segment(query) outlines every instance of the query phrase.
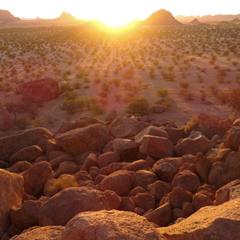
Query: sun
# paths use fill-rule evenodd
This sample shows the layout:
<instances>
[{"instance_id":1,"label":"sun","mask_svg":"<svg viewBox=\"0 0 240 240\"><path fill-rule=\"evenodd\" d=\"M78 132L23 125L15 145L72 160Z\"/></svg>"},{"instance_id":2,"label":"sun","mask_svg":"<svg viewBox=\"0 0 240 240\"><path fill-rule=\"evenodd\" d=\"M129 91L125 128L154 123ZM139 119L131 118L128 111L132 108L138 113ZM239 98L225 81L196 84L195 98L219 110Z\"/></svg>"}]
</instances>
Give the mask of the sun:
<instances>
[{"instance_id":1,"label":"sun","mask_svg":"<svg viewBox=\"0 0 240 240\"><path fill-rule=\"evenodd\" d=\"M124 26L130 22L131 22L131 18L130 18L126 16L122 16L118 14L115 14L115 15L112 13L107 13L100 18L100 19L103 24L109 27L116 28L124 27Z\"/></svg>"}]
</instances>

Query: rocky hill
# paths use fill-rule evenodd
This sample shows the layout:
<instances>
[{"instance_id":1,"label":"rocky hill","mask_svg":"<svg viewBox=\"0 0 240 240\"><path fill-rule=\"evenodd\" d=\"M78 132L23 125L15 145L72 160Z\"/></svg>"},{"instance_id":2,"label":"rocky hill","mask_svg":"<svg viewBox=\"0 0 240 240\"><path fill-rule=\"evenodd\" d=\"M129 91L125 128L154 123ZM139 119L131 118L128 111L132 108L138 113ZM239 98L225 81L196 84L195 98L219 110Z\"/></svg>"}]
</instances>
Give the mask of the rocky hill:
<instances>
[{"instance_id":1,"label":"rocky hill","mask_svg":"<svg viewBox=\"0 0 240 240\"><path fill-rule=\"evenodd\" d=\"M77 21L77 18L76 18L72 15L71 14L66 12L62 12L62 14L57 18L53 20L64 22L72 22Z\"/></svg>"},{"instance_id":2,"label":"rocky hill","mask_svg":"<svg viewBox=\"0 0 240 240\"><path fill-rule=\"evenodd\" d=\"M107 117L105 122L92 117L84 117L64 124L54 134L44 128L32 128L11 136L0 138L0 210L0 238L17 240L40 239L57 240L76 240L80 239L97 240L119 239L136 240L142 239L157 240L189 240L216 239L236 240L240 235L240 157L239 153L240 139L240 119L225 119L201 114L196 121L182 127L177 127L171 119L151 119L147 116L128 115L119 118L113 110Z\"/></svg>"},{"instance_id":3,"label":"rocky hill","mask_svg":"<svg viewBox=\"0 0 240 240\"><path fill-rule=\"evenodd\" d=\"M240 22L239 18L235 18L230 22L235 23L240 23Z\"/></svg>"},{"instance_id":4,"label":"rocky hill","mask_svg":"<svg viewBox=\"0 0 240 240\"><path fill-rule=\"evenodd\" d=\"M193 19L190 23L191 24L201 24L197 18Z\"/></svg>"},{"instance_id":5,"label":"rocky hill","mask_svg":"<svg viewBox=\"0 0 240 240\"><path fill-rule=\"evenodd\" d=\"M5 22L3 21L8 22L22 21L21 20L21 19L17 17L14 17L10 12L6 10L1 10L0 8L0 22Z\"/></svg>"},{"instance_id":6,"label":"rocky hill","mask_svg":"<svg viewBox=\"0 0 240 240\"><path fill-rule=\"evenodd\" d=\"M178 21L176 20L170 12L163 9L162 9L153 13L145 20L141 23L145 26L154 26L169 25L176 26L183 25Z\"/></svg>"}]
</instances>

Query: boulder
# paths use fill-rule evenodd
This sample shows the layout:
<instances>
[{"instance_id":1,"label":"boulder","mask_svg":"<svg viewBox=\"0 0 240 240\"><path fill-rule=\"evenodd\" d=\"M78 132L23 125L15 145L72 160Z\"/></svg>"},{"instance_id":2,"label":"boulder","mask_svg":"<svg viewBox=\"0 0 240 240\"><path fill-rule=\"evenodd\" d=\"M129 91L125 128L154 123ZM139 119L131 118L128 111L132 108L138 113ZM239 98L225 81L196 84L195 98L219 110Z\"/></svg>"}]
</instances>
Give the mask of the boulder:
<instances>
[{"instance_id":1,"label":"boulder","mask_svg":"<svg viewBox=\"0 0 240 240\"><path fill-rule=\"evenodd\" d=\"M130 173L126 170L119 170L117 171L110 174L110 175L103 179L101 183L100 182L100 187L102 191L109 190L113 190L117 195L121 196L125 196L129 194L132 188L132 177Z\"/></svg>"},{"instance_id":2,"label":"boulder","mask_svg":"<svg viewBox=\"0 0 240 240\"><path fill-rule=\"evenodd\" d=\"M76 163L69 161L65 162L62 162L59 166L55 174L56 179L57 178L61 175L64 174L73 174L79 171L80 169L80 168Z\"/></svg>"},{"instance_id":3,"label":"boulder","mask_svg":"<svg viewBox=\"0 0 240 240\"><path fill-rule=\"evenodd\" d=\"M51 78L46 78L42 79L36 80L29 82L25 82L18 85L19 90L21 94L22 94L33 102L40 102L40 101L44 102L49 101L58 97L59 93L59 88L58 81Z\"/></svg>"},{"instance_id":4,"label":"boulder","mask_svg":"<svg viewBox=\"0 0 240 240\"><path fill-rule=\"evenodd\" d=\"M148 185L153 183L157 181L158 179L158 177L152 172L145 170L140 170L136 172L133 178L133 188L135 188L139 186L145 189L147 189Z\"/></svg>"},{"instance_id":5,"label":"boulder","mask_svg":"<svg viewBox=\"0 0 240 240\"><path fill-rule=\"evenodd\" d=\"M61 152L65 154L61 154L62 155L58 156L55 158L49 161L49 163L53 170L54 169L58 168L58 167L61 163L69 161L73 161L73 156L70 154L69 154L63 152ZM60 154L60 152L58 153Z\"/></svg>"},{"instance_id":6,"label":"boulder","mask_svg":"<svg viewBox=\"0 0 240 240\"><path fill-rule=\"evenodd\" d=\"M137 195L133 197L133 201L134 201L136 207L140 207L146 211L150 209L154 209L155 207L155 198L151 195L147 193L138 193Z\"/></svg>"},{"instance_id":7,"label":"boulder","mask_svg":"<svg viewBox=\"0 0 240 240\"><path fill-rule=\"evenodd\" d=\"M210 141L205 137L203 133L197 131L193 131L188 138L187 138L180 140L179 141L175 147L175 150L178 156L182 156L186 154L191 154L195 155L199 152L205 153L209 148L210 146Z\"/></svg>"},{"instance_id":8,"label":"boulder","mask_svg":"<svg viewBox=\"0 0 240 240\"><path fill-rule=\"evenodd\" d=\"M95 154L91 153L90 153L84 162L81 168L81 171L85 171L89 172L90 168L94 166L98 166L97 160L97 156Z\"/></svg>"},{"instance_id":9,"label":"boulder","mask_svg":"<svg viewBox=\"0 0 240 240\"><path fill-rule=\"evenodd\" d=\"M13 135L0 138L0 159L4 160L8 160L10 156L11 156L20 150L26 147L28 147L33 145L37 145L40 138L44 135L48 136L49 138L53 137L52 133L47 130L47 129L40 127L36 128L30 129L22 131L18 134Z\"/></svg>"},{"instance_id":10,"label":"boulder","mask_svg":"<svg viewBox=\"0 0 240 240\"><path fill-rule=\"evenodd\" d=\"M172 185L173 189L175 187L180 187L184 188L188 191L195 193L200 185L200 181L198 176L192 172L188 170L184 170L184 171L178 173L174 178L171 185Z\"/></svg>"},{"instance_id":11,"label":"boulder","mask_svg":"<svg viewBox=\"0 0 240 240\"><path fill-rule=\"evenodd\" d=\"M118 209L121 203L121 197L117 195L114 191L110 190L106 190L105 192L104 190L104 194L108 202L109 208L110 210L114 209Z\"/></svg>"},{"instance_id":12,"label":"boulder","mask_svg":"<svg viewBox=\"0 0 240 240\"><path fill-rule=\"evenodd\" d=\"M17 228L26 229L33 226L37 226L38 224L38 217L42 203L41 201L35 201L31 200L29 201L24 201L23 203L16 205L12 207L9 213L10 219L11 221Z\"/></svg>"},{"instance_id":13,"label":"boulder","mask_svg":"<svg viewBox=\"0 0 240 240\"><path fill-rule=\"evenodd\" d=\"M223 204L224 202L229 201L229 197L230 189L235 186L240 185L240 179L235 179L237 180L232 181L218 189L215 194L216 203L219 205L219 204Z\"/></svg>"},{"instance_id":14,"label":"boulder","mask_svg":"<svg viewBox=\"0 0 240 240\"><path fill-rule=\"evenodd\" d=\"M140 152L153 157L162 158L173 157L174 151L174 147L172 143L171 143L169 139L162 137L153 136L149 135L145 135L143 138L143 140L142 145L141 145L139 150Z\"/></svg>"},{"instance_id":15,"label":"boulder","mask_svg":"<svg viewBox=\"0 0 240 240\"><path fill-rule=\"evenodd\" d=\"M167 182L171 182L175 176L178 172L177 163L178 159L176 158L164 158L166 159L161 159L156 162L153 166L152 171L158 176L160 180Z\"/></svg>"},{"instance_id":16,"label":"boulder","mask_svg":"<svg viewBox=\"0 0 240 240\"><path fill-rule=\"evenodd\" d=\"M131 212L126 212L114 210L107 211L89 212L81 213L77 215L72 219L67 224L62 236L59 240L76 240L80 239L97 240L103 239L106 240L114 239L135 240L143 239L148 240L159 240L164 239L158 232L156 228L144 217L143 217Z\"/></svg>"},{"instance_id":17,"label":"boulder","mask_svg":"<svg viewBox=\"0 0 240 240\"><path fill-rule=\"evenodd\" d=\"M40 157L43 153L42 149L38 146L37 145L33 145L28 147L27 147L20 150L10 157L10 164L12 165L17 162L20 161L27 161L31 163L35 161L38 157Z\"/></svg>"},{"instance_id":18,"label":"boulder","mask_svg":"<svg viewBox=\"0 0 240 240\"><path fill-rule=\"evenodd\" d=\"M172 208L182 208L183 204L186 202L191 202L192 200L192 193L181 187L174 187L172 191L168 194L167 199L167 201L171 203Z\"/></svg>"},{"instance_id":19,"label":"boulder","mask_svg":"<svg viewBox=\"0 0 240 240\"><path fill-rule=\"evenodd\" d=\"M195 163L196 169L200 177L201 181L207 183L208 181L208 176L212 166L212 161L203 155L203 153L199 153L201 152L197 153L195 160Z\"/></svg>"},{"instance_id":20,"label":"boulder","mask_svg":"<svg viewBox=\"0 0 240 240\"><path fill-rule=\"evenodd\" d=\"M8 170L9 172L16 173L20 173L25 171L31 167L32 165L32 164L26 161L22 161L18 162L11 166Z\"/></svg>"},{"instance_id":21,"label":"boulder","mask_svg":"<svg viewBox=\"0 0 240 240\"><path fill-rule=\"evenodd\" d=\"M132 160L136 160L138 152L138 145L133 141L129 139L125 139L115 138L113 141L113 149L114 153L118 155L119 156L121 160L127 161Z\"/></svg>"},{"instance_id":22,"label":"boulder","mask_svg":"<svg viewBox=\"0 0 240 240\"><path fill-rule=\"evenodd\" d=\"M22 233L22 234L14 236L14 237L10 239L14 240L31 240L35 239L48 240L59 240L62 235L64 228L63 226L48 226L44 227L34 227L27 230Z\"/></svg>"},{"instance_id":23,"label":"boulder","mask_svg":"<svg viewBox=\"0 0 240 240\"><path fill-rule=\"evenodd\" d=\"M166 127L163 129L167 132L169 140L174 144L172 145L176 145L179 140L184 137L184 128L182 127L180 128Z\"/></svg>"},{"instance_id":24,"label":"boulder","mask_svg":"<svg viewBox=\"0 0 240 240\"><path fill-rule=\"evenodd\" d=\"M7 107L2 107L0 110L0 130L4 131L8 131L11 127L11 119L10 114L7 109Z\"/></svg>"},{"instance_id":25,"label":"boulder","mask_svg":"<svg viewBox=\"0 0 240 240\"><path fill-rule=\"evenodd\" d=\"M170 203L165 203L159 207L145 215L145 216L147 219L147 220L156 224L160 227L166 226L169 222L170 223L172 216L171 210L171 206Z\"/></svg>"},{"instance_id":26,"label":"boulder","mask_svg":"<svg viewBox=\"0 0 240 240\"><path fill-rule=\"evenodd\" d=\"M233 152L229 153L225 161L226 162L216 162L213 164L208 177L208 181L210 185L214 185L217 189L236 179L240 179L240 157L237 151L231 151Z\"/></svg>"},{"instance_id":27,"label":"boulder","mask_svg":"<svg viewBox=\"0 0 240 240\"><path fill-rule=\"evenodd\" d=\"M112 152L107 152L102 154L98 157L97 162L99 167L102 168L107 166L114 162L119 162L120 160L120 158L116 153Z\"/></svg>"},{"instance_id":28,"label":"boulder","mask_svg":"<svg viewBox=\"0 0 240 240\"><path fill-rule=\"evenodd\" d=\"M131 137L136 135L144 129L151 125L150 124L146 122L142 121L138 121L136 118L132 117L133 118L128 117L124 117L124 118L117 117L112 123L109 127L109 129L114 138L124 138Z\"/></svg>"},{"instance_id":29,"label":"boulder","mask_svg":"<svg viewBox=\"0 0 240 240\"><path fill-rule=\"evenodd\" d=\"M123 170L133 171L135 172L139 170L148 168L149 167L147 162L144 160L138 160L136 161L135 161L123 167Z\"/></svg>"},{"instance_id":30,"label":"boulder","mask_svg":"<svg viewBox=\"0 0 240 240\"><path fill-rule=\"evenodd\" d=\"M208 206L214 205L213 201L207 196L207 195L203 194L201 191L193 195L192 203L195 209L198 210L203 207Z\"/></svg>"},{"instance_id":31,"label":"boulder","mask_svg":"<svg viewBox=\"0 0 240 240\"><path fill-rule=\"evenodd\" d=\"M120 205L118 209L122 211L129 211L133 212L135 208L135 204L132 199L133 198L127 197L123 197L122 196Z\"/></svg>"},{"instance_id":32,"label":"boulder","mask_svg":"<svg viewBox=\"0 0 240 240\"><path fill-rule=\"evenodd\" d=\"M238 150L240 145L240 127L234 127L230 129L229 129L226 134L226 139L224 143L224 145L226 148L230 148L234 150Z\"/></svg>"},{"instance_id":33,"label":"boulder","mask_svg":"<svg viewBox=\"0 0 240 240\"><path fill-rule=\"evenodd\" d=\"M165 194L170 192L171 191L171 187L166 183L162 181L159 180L153 183L154 184L149 184L147 188L147 192L153 196L154 196L157 201L160 201Z\"/></svg>"},{"instance_id":34,"label":"boulder","mask_svg":"<svg viewBox=\"0 0 240 240\"><path fill-rule=\"evenodd\" d=\"M39 195L42 195L45 183L50 179L53 178L52 169L49 163L47 162L40 162L35 164L27 170L20 174L23 176L24 180L24 188L25 192L37 198L41 196Z\"/></svg>"},{"instance_id":35,"label":"boulder","mask_svg":"<svg viewBox=\"0 0 240 240\"><path fill-rule=\"evenodd\" d=\"M143 139L144 136L147 135L156 136L161 137L168 138L168 136L167 132L162 129L162 128L154 126L150 126L144 129L134 137L134 141L138 144L138 146L142 145Z\"/></svg>"},{"instance_id":36,"label":"boulder","mask_svg":"<svg viewBox=\"0 0 240 240\"><path fill-rule=\"evenodd\" d=\"M0 208L0 239L6 231L10 224L9 219L9 210L14 206L21 203L24 195L24 190L23 186L24 182L23 177L19 175L14 173L10 173L7 171L0 169L0 197L1 201Z\"/></svg>"},{"instance_id":37,"label":"boulder","mask_svg":"<svg viewBox=\"0 0 240 240\"><path fill-rule=\"evenodd\" d=\"M56 135L55 139L56 139L57 144L58 144L66 151L74 155L75 155L89 151L97 151L102 152L103 149L107 142L111 140L107 130L101 125L99 124L94 124L87 127L74 129L65 133Z\"/></svg>"},{"instance_id":38,"label":"boulder","mask_svg":"<svg viewBox=\"0 0 240 240\"><path fill-rule=\"evenodd\" d=\"M40 210L39 217L39 226L56 225L60 225L65 226L70 219L71 219L78 213L86 211L97 211L101 210L108 209L108 203L106 198L102 192L88 187L72 187L65 189L55 195L45 202Z\"/></svg>"},{"instance_id":39,"label":"boulder","mask_svg":"<svg viewBox=\"0 0 240 240\"><path fill-rule=\"evenodd\" d=\"M240 199L235 199L218 206L208 206L202 208L186 219L178 223L171 226L160 228L158 229L160 234L164 235L168 240L197 240L210 239L208 240L222 239L229 240L238 239L240 235L240 225L239 221L240 217Z\"/></svg>"}]
</instances>

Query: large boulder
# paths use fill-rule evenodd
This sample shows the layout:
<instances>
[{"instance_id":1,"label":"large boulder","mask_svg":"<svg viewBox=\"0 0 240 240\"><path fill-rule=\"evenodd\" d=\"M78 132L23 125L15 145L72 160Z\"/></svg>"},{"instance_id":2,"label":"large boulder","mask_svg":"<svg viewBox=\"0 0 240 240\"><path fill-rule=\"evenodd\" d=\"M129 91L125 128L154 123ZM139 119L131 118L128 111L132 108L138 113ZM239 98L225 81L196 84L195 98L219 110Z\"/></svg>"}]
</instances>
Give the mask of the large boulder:
<instances>
[{"instance_id":1,"label":"large boulder","mask_svg":"<svg viewBox=\"0 0 240 240\"><path fill-rule=\"evenodd\" d=\"M174 153L174 147L172 143L168 138L162 137L153 136L149 135L145 135L143 138L143 141L141 146L139 150L142 153L152 156L152 157L161 158L173 157Z\"/></svg>"},{"instance_id":2,"label":"large boulder","mask_svg":"<svg viewBox=\"0 0 240 240\"><path fill-rule=\"evenodd\" d=\"M165 239L159 234L157 230L146 218L131 212L126 212L114 210L107 211L89 212L81 213L77 215L72 219L68 222L61 238L61 240L76 240L80 239L97 240L118 240L122 239L127 240L137 240L141 239L150 240L156 240Z\"/></svg>"},{"instance_id":3,"label":"large boulder","mask_svg":"<svg viewBox=\"0 0 240 240\"><path fill-rule=\"evenodd\" d=\"M22 83L18 85L19 90L21 94L22 94L33 102L37 102L42 101L42 102L49 101L58 97L59 93L59 88L58 81L51 78L43 78L45 79L34 80L34 81Z\"/></svg>"},{"instance_id":4,"label":"large boulder","mask_svg":"<svg viewBox=\"0 0 240 240\"><path fill-rule=\"evenodd\" d=\"M240 127L234 127L230 129L229 129L226 134L226 139L224 143L224 145L226 148L230 148L235 150L239 150L238 149L240 145Z\"/></svg>"},{"instance_id":5,"label":"large boulder","mask_svg":"<svg viewBox=\"0 0 240 240\"><path fill-rule=\"evenodd\" d=\"M189 137L184 139L180 140L179 141L175 147L176 152L178 156L182 156L186 154L191 154L195 155L199 152L205 153L209 148L210 146L210 142L204 134L200 132L196 131L195 131L191 133Z\"/></svg>"},{"instance_id":6,"label":"large boulder","mask_svg":"<svg viewBox=\"0 0 240 240\"><path fill-rule=\"evenodd\" d=\"M202 208L186 219L180 222L171 226L160 228L158 229L160 233L165 236L169 240L201 240L205 239L212 240L218 240L222 239L227 240L232 240L239 239L240 233L240 221L239 223L240 215L240 198L238 198L218 206L208 206Z\"/></svg>"},{"instance_id":7,"label":"large boulder","mask_svg":"<svg viewBox=\"0 0 240 240\"><path fill-rule=\"evenodd\" d=\"M103 179L102 183L101 181L100 187L102 191L109 190L113 190L117 195L121 196L125 196L129 194L132 188L132 177L130 173L126 170L120 170L110 174L110 175Z\"/></svg>"},{"instance_id":8,"label":"large boulder","mask_svg":"<svg viewBox=\"0 0 240 240\"><path fill-rule=\"evenodd\" d=\"M118 156L119 155L113 152L107 152L102 154L98 157L97 162L99 167L101 168L106 167L112 163L117 162L121 161L120 160L120 157Z\"/></svg>"},{"instance_id":9,"label":"large boulder","mask_svg":"<svg viewBox=\"0 0 240 240\"><path fill-rule=\"evenodd\" d=\"M108 133L108 132L102 125L98 124L94 124L83 128L79 128L69 131L65 133L56 135L55 139L56 139L57 144L58 144L66 151L74 155L75 155L89 151L97 151L102 152L103 149L107 142L111 140L111 138Z\"/></svg>"},{"instance_id":10,"label":"large boulder","mask_svg":"<svg viewBox=\"0 0 240 240\"><path fill-rule=\"evenodd\" d=\"M208 177L209 184L213 185L217 188L219 188L236 179L240 179L240 157L237 151L231 151L233 152L229 153L225 161L226 162L216 162L213 164Z\"/></svg>"},{"instance_id":11,"label":"large boulder","mask_svg":"<svg viewBox=\"0 0 240 240\"><path fill-rule=\"evenodd\" d=\"M158 179L158 178L153 172L145 170L140 170L136 172L133 178L133 188L140 186L141 187L145 189L147 189L148 185L153 183L157 181Z\"/></svg>"},{"instance_id":12,"label":"large boulder","mask_svg":"<svg viewBox=\"0 0 240 240\"><path fill-rule=\"evenodd\" d=\"M35 164L31 167L22 173L20 174L23 176L24 180L24 188L25 192L33 196L38 197L43 193L44 186L47 181L53 177L52 169L49 163L44 161Z\"/></svg>"},{"instance_id":13,"label":"large boulder","mask_svg":"<svg viewBox=\"0 0 240 240\"><path fill-rule=\"evenodd\" d=\"M153 196L154 196L157 201L160 201L165 194L170 192L171 191L171 187L166 183L162 181L159 180L153 183L154 184L149 184L147 190L147 192Z\"/></svg>"},{"instance_id":14,"label":"large boulder","mask_svg":"<svg viewBox=\"0 0 240 240\"><path fill-rule=\"evenodd\" d=\"M6 172L8 171L2 170L0 168L0 197L1 201L0 208L0 239L6 231L9 225L9 211L13 206L21 203L23 198L24 193L23 182L24 182L23 177L17 174Z\"/></svg>"},{"instance_id":15,"label":"large boulder","mask_svg":"<svg viewBox=\"0 0 240 240\"><path fill-rule=\"evenodd\" d=\"M14 237L10 239L14 240L33 240L37 239L46 240L59 240L62 235L64 228L63 226L48 226L44 227L34 227L27 230L22 233L22 234L14 236Z\"/></svg>"},{"instance_id":16,"label":"large boulder","mask_svg":"<svg viewBox=\"0 0 240 240\"><path fill-rule=\"evenodd\" d=\"M94 189L89 187L72 187L65 189L55 195L48 200L43 204L39 214L39 226L56 225L60 225L65 226L69 220L73 218L76 214L87 211L97 211L101 210L108 209L108 202L103 192Z\"/></svg>"},{"instance_id":17,"label":"large boulder","mask_svg":"<svg viewBox=\"0 0 240 240\"><path fill-rule=\"evenodd\" d=\"M136 135L144 129L148 127L150 124L146 122L142 121L138 121L136 118L132 117L133 118L128 117L124 117L124 118L117 117L112 123L109 128L112 135L116 138L124 138L131 137Z\"/></svg>"},{"instance_id":18,"label":"large boulder","mask_svg":"<svg viewBox=\"0 0 240 240\"><path fill-rule=\"evenodd\" d=\"M0 159L4 160L8 160L10 156L14 154L20 150L26 147L28 147L34 145L38 145L38 142L41 137L45 135L50 138L54 137L53 136L51 132L44 128L40 127L36 128L30 129L20 132L19 134L8 136L0 138Z\"/></svg>"},{"instance_id":19,"label":"large boulder","mask_svg":"<svg viewBox=\"0 0 240 240\"><path fill-rule=\"evenodd\" d=\"M11 127L11 119L10 114L7 109L8 108L4 107L0 109L0 130L5 131L9 130Z\"/></svg>"}]
</instances>

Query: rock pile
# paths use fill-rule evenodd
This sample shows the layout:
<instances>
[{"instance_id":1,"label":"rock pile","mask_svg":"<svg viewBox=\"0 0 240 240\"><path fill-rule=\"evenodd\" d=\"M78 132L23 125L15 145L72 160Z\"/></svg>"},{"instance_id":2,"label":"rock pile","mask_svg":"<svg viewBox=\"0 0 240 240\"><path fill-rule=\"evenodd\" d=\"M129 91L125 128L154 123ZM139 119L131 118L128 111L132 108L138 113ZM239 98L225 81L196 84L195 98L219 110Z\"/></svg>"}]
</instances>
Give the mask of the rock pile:
<instances>
[{"instance_id":1,"label":"rock pile","mask_svg":"<svg viewBox=\"0 0 240 240\"><path fill-rule=\"evenodd\" d=\"M177 126L168 120L155 121L146 117L126 116L122 118L118 117L111 122L106 124L93 118L84 118L64 125L54 135L44 128L37 128L24 131L17 135L0 138L0 166L5 169L0 170L0 194L1 198L0 211L0 239L5 240L12 238L16 240L29 239L61 239L197 239L237 239L240 234L240 159L239 151L240 140L240 127L235 125L222 135L215 135L209 140L201 131L192 131L188 137L183 129Z\"/></svg>"}]
</instances>

